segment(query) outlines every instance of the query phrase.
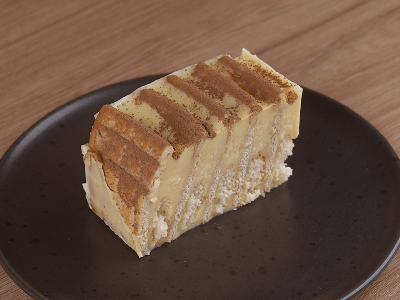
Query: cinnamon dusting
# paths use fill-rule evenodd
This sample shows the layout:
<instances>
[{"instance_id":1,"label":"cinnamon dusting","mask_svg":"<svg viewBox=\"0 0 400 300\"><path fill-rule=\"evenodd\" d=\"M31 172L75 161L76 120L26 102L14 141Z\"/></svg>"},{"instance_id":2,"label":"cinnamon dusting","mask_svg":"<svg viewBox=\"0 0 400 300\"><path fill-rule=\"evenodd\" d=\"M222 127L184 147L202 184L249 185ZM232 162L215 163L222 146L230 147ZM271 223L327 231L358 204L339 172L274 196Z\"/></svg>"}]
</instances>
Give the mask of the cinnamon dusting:
<instances>
[{"instance_id":1,"label":"cinnamon dusting","mask_svg":"<svg viewBox=\"0 0 400 300\"><path fill-rule=\"evenodd\" d=\"M269 80L261 76L261 75L242 64L234 60L228 56L222 56L218 61L230 69L229 73L231 74L232 80L236 82L242 89L246 91L255 98L265 103L278 104L281 100L280 96L282 92L280 88Z\"/></svg>"},{"instance_id":2,"label":"cinnamon dusting","mask_svg":"<svg viewBox=\"0 0 400 300\"><path fill-rule=\"evenodd\" d=\"M89 141L89 147L101 154L102 160L108 159L112 161L138 180L146 186L150 185L156 172L160 166L159 162L136 145L132 141L128 140L109 128L95 121Z\"/></svg>"},{"instance_id":3,"label":"cinnamon dusting","mask_svg":"<svg viewBox=\"0 0 400 300\"><path fill-rule=\"evenodd\" d=\"M222 99L225 94L229 94L236 99L250 108L250 113L254 113L259 112L263 109L258 105L256 100L252 96L242 89L240 88L233 82L218 72L212 69L211 67L204 63L198 63L194 69L193 75L201 81L193 83L200 88L207 91L211 96L215 98Z\"/></svg>"},{"instance_id":4,"label":"cinnamon dusting","mask_svg":"<svg viewBox=\"0 0 400 300\"><path fill-rule=\"evenodd\" d=\"M286 100L288 104L292 104L297 100L298 96L295 92L291 90L286 93Z\"/></svg>"},{"instance_id":5,"label":"cinnamon dusting","mask_svg":"<svg viewBox=\"0 0 400 300\"><path fill-rule=\"evenodd\" d=\"M164 125L158 128L159 134L168 130L172 129L173 138L169 141L173 146L175 150L173 157L177 160L186 148L194 144L199 144L207 136L207 132L200 122L196 119L186 110L162 94L150 89L142 89L137 97L137 101L142 101L147 103L160 114L164 121Z\"/></svg>"},{"instance_id":6,"label":"cinnamon dusting","mask_svg":"<svg viewBox=\"0 0 400 300\"><path fill-rule=\"evenodd\" d=\"M122 201L128 209L132 209L135 211L134 230L135 234L138 234L139 227L138 226L140 223L140 215L135 213L141 211L142 202L149 193L149 189L145 186L133 176L126 172L119 166L109 159L104 159L103 170L105 178L107 185L113 187L111 190L118 193Z\"/></svg>"},{"instance_id":7,"label":"cinnamon dusting","mask_svg":"<svg viewBox=\"0 0 400 300\"><path fill-rule=\"evenodd\" d=\"M271 71L264 68L256 64L248 62L245 63L254 71L263 77L270 80L275 83L281 88L287 88L293 86L293 84L287 81L282 80L279 76Z\"/></svg>"},{"instance_id":8,"label":"cinnamon dusting","mask_svg":"<svg viewBox=\"0 0 400 300\"><path fill-rule=\"evenodd\" d=\"M203 91L195 87L194 85L187 81L182 79L175 75L170 75L166 77L167 82L168 82L202 105L208 109L211 114L215 115L222 121L225 126L230 126L233 122L238 120L237 116L232 115L230 111L223 106L217 102ZM206 128L209 127L207 124L203 124Z\"/></svg>"},{"instance_id":9,"label":"cinnamon dusting","mask_svg":"<svg viewBox=\"0 0 400 300\"><path fill-rule=\"evenodd\" d=\"M152 184L155 176L160 168L160 162L168 157L172 152L172 146L166 141L153 132L142 125L129 116L109 105L104 105L98 114L90 135L89 143L90 151L95 154L94 158L103 164L103 170L107 186L113 191L119 194L123 202L128 208L135 207L136 211L140 211L141 202L149 192L149 188Z\"/></svg>"},{"instance_id":10,"label":"cinnamon dusting","mask_svg":"<svg viewBox=\"0 0 400 300\"><path fill-rule=\"evenodd\" d=\"M102 124L107 127L111 128L122 136L129 140L130 140L147 153L151 155L158 160L165 156L165 152L172 152L172 147L167 141L155 133L150 129L144 126L139 122L135 120L130 116L122 112L110 105L104 105L101 109L96 119L96 122Z\"/></svg>"}]
</instances>

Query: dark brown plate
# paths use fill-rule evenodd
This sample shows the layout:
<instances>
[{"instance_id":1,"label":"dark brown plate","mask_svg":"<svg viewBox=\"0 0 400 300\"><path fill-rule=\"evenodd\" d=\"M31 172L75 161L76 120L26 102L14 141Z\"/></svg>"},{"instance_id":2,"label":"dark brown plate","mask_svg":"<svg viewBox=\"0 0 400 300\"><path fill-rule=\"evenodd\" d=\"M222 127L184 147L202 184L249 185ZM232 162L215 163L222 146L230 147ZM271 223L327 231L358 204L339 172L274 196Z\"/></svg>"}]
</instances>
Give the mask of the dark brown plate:
<instances>
[{"instance_id":1,"label":"dark brown plate","mask_svg":"<svg viewBox=\"0 0 400 300\"><path fill-rule=\"evenodd\" d=\"M152 255L140 259L88 208L81 184L84 180L84 169L79 146L87 142L94 115L103 104L112 102L160 76L153 76L128 81L98 90L66 104L39 121L17 140L0 161L0 262L11 277L23 290L36 299L164 299L349 299L374 280L394 255L399 245L400 227L400 165L398 157L383 137L367 122L358 115L334 100L308 89L304 89L300 136L295 142L294 154L287 162L295 171L289 181L253 203L218 217L184 234L173 242L152 251Z\"/></svg>"}]
</instances>

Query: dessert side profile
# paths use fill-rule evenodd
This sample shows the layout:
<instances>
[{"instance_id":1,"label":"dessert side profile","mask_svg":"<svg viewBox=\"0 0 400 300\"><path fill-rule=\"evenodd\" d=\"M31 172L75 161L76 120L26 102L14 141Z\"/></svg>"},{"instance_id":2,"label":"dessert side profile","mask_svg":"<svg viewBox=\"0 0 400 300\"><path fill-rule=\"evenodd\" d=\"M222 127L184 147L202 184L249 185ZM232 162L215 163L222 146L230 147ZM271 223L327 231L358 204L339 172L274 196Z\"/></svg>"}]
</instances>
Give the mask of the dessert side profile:
<instances>
[{"instance_id":1,"label":"dessert side profile","mask_svg":"<svg viewBox=\"0 0 400 300\"><path fill-rule=\"evenodd\" d=\"M81 147L85 167L86 181L83 185L90 208L141 257L149 254L152 249L175 239L183 233L223 213L247 204L286 181L293 172L284 162L292 152L294 139L298 136L302 90L300 86L290 81L244 49L239 57L220 56L173 73L140 88L116 102L102 107L96 115L88 143Z\"/></svg>"}]
</instances>

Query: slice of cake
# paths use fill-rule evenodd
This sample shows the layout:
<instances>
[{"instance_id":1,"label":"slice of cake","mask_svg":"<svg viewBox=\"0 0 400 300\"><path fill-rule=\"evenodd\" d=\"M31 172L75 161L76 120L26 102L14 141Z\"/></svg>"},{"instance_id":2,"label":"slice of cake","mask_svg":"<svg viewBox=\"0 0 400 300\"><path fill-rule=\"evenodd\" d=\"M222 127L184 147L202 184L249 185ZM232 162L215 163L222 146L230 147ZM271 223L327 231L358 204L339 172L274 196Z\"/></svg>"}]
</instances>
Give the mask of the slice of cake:
<instances>
[{"instance_id":1,"label":"slice of cake","mask_svg":"<svg viewBox=\"0 0 400 300\"><path fill-rule=\"evenodd\" d=\"M292 153L293 139L299 135L299 120L302 89L244 49L241 55L234 59L228 56L222 56L191 66L155 81L138 89L131 94L110 105L105 105L96 116L88 144L82 146L87 181L83 185L90 208L110 226L112 230L142 257L161 244L172 241L184 232L218 215L251 202L271 189L286 181L293 171L285 165L285 159Z\"/></svg>"}]
</instances>

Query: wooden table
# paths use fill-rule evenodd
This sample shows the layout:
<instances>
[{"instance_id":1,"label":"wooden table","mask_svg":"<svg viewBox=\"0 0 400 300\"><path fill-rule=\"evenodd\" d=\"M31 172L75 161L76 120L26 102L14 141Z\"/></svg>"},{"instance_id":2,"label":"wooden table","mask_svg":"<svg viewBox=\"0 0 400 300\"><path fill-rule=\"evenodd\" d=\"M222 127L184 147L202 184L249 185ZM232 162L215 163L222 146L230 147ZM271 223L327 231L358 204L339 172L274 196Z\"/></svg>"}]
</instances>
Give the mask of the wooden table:
<instances>
[{"instance_id":1,"label":"wooden table","mask_svg":"<svg viewBox=\"0 0 400 300\"><path fill-rule=\"evenodd\" d=\"M243 1L104 1L80 0L58 1L49 0L35 1L23 1L1 0L0 6L0 158L20 135L39 119L59 106L81 95L101 87L131 78L174 71L221 54L238 55L243 46L297 83L327 95L348 106L366 119L384 135L396 152L400 155L400 3L396 0L367 1L359 0ZM400 299L400 255L399 252L382 274L357 299ZM0 266L0 299L30 299L8 276Z\"/></svg>"}]
</instances>

